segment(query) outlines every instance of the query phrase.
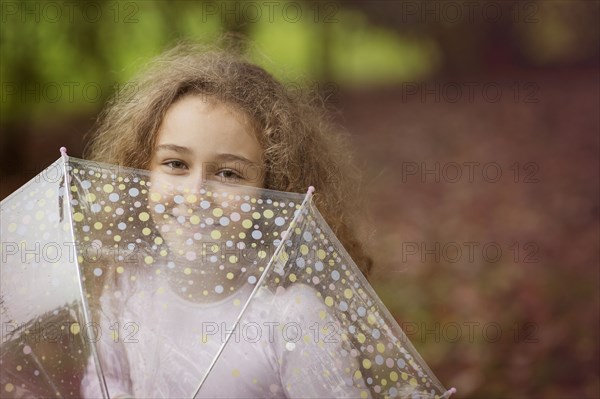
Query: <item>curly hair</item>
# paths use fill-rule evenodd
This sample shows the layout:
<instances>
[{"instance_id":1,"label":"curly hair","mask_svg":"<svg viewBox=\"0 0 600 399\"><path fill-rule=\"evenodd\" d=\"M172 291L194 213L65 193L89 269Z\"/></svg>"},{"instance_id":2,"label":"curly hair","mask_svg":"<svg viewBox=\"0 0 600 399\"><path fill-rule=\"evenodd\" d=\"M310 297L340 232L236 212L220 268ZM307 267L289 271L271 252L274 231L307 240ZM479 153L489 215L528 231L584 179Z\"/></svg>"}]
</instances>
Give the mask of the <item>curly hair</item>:
<instances>
[{"instance_id":1,"label":"curly hair","mask_svg":"<svg viewBox=\"0 0 600 399\"><path fill-rule=\"evenodd\" d=\"M295 90L292 96L285 86L262 68L248 61L248 56L230 48L222 49L190 43L181 43L151 61L144 70L112 98L99 116L84 155L87 159L148 170L154 150L158 131L165 114L171 105L185 95L202 95L213 101L219 101L233 107L249 116L264 152L265 188L282 191L305 192L309 184L316 188L315 203L332 229L366 277L373 263L357 233L356 204L359 199L359 170L353 163L348 141L335 127L318 93Z\"/></svg>"}]
</instances>

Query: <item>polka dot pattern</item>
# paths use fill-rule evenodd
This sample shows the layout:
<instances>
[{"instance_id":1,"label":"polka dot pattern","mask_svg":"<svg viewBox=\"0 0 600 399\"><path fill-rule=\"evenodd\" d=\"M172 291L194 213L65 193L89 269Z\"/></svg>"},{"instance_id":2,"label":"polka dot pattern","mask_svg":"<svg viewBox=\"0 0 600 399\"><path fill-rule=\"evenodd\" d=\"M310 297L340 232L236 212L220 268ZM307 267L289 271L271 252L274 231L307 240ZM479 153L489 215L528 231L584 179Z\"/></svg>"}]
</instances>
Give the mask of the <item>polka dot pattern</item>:
<instances>
[{"instance_id":1,"label":"polka dot pattern","mask_svg":"<svg viewBox=\"0 0 600 399\"><path fill-rule=\"evenodd\" d=\"M312 300L320 305L305 308L319 323L315 330L319 339L314 343L305 331L299 330L297 340L288 340L281 345L284 353L301 356L308 345L324 350L334 338L340 363L347 365L337 376L316 361L311 372L328 382L341 378L352 382L362 397L402 397L443 398L444 389L428 369L345 250L311 202L302 207L304 195L207 182L194 190L174 185L172 177L107 165L98 165L71 158L68 168L71 213L68 213L61 179L30 185L2 204L2 241L8 236L16 247L2 245L2 257L15 251L22 257L12 263L2 263L2 311L15 325L56 320L60 322L70 340L51 349L27 342L22 333L15 333L10 340L10 356L1 358L14 364L15 379L2 377L2 391L9 397L31 392L36 396L56 396L56 393L35 391L36 378L57 378L63 396L76 396L80 393L71 381L60 381L61 372L82 377L90 354L85 325L80 312L84 305L79 295L79 283L83 284L92 320L96 320L103 300L125 301L130 294L122 287L134 287L132 294L139 298L152 298L152 303L169 309L169 295L194 306L224 301L241 312L257 284L274 294L308 286ZM19 242L31 246L35 243L68 242L70 236L72 259L59 255L60 263L37 259L35 253L18 251ZM243 370L230 368L231 380L244 378ZM306 299L299 296L289 306L302 306ZM118 341L127 331L115 332L109 336ZM299 323L303 322L291 311L286 316ZM207 339L198 339L193 345L209 345ZM271 385L267 390L276 396L279 388ZM148 285L139 285L138 281L153 281ZM49 246L46 258L54 254ZM46 367L39 371L39 362Z\"/></svg>"},{"instance_id":2,"label":"polka dot pattern","mask_svg":"<svg viewBox=\"0 0 600 399\"><path fill-rule=\"evenodd\" d=\"M59 397L56 391L47 381L52 381L62 397L79 398L79 381L83 376L90 353L89 331L81 313L83 306L80 294L74 240L64 195L63 161L59 160L53 164L13 194L2 201L0 207L0 311L3 329L0 355L0 398L46 397ZM84 214L72 214L72 220L83 218ZM88 226L91 230L98 227L95 222Z\"/></svg>"}]
</instances>

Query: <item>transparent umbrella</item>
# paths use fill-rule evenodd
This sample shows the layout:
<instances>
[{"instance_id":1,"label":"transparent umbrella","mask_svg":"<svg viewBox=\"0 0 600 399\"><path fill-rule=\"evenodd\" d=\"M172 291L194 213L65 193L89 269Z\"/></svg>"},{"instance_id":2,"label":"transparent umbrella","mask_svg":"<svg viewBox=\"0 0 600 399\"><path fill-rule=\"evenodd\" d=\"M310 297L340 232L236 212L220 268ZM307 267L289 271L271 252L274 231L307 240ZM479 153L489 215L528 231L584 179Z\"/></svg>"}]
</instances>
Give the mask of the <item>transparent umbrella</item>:
<instances>
[{"instance_id":1,"label":"transparent umbrella","mask_svg":"<svg viewBox=\"0 0 600 399\"><path fill-rule=\"evenodd\" d=\"M455 391L444 389L394 320L313 204L311 187L305 195L206 181L196 187L179 187L172 176L71 158L64 156L2 203L2 249L1 280L3 338L0 355L2 394L11 397L292 397L384 397L447 398Z\"/></svg>"}]
</instances>

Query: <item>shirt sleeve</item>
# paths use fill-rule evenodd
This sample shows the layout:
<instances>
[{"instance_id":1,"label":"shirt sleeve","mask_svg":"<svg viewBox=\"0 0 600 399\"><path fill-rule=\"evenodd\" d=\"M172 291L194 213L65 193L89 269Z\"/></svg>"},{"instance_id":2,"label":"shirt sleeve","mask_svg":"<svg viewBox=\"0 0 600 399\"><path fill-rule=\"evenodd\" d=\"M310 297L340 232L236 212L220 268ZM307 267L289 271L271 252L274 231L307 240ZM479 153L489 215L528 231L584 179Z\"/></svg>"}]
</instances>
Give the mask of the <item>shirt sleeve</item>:
<instances>
[{"instance_id":1,"label":"shirt sleeve","mask_svg":"<svg viewBox=\"0 0 600 399\"><path fill-rule=\"evenodd\" d=\"M352 356L346 334L342 334L341 326L327 306L317 295L315 290L304 284L294 284L286 289L284 293L276 294L273 308L280 322L274 343L280 371L281 384L288 398L321 398L325 397L348 398L371 398L370 393L360 374L357 360Z\"/></svg>"}]
</instances>

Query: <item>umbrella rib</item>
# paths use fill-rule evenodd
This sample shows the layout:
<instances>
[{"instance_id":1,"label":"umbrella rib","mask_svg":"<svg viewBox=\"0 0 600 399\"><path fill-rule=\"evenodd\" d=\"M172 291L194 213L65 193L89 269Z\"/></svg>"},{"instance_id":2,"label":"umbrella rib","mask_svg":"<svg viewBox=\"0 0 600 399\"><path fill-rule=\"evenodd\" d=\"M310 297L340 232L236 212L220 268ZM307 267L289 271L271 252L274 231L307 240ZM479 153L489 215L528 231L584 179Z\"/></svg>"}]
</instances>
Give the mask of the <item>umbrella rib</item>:
<instances>
[{"instance_id":1,"label":"umbrella rib","mask_svg":"<svg viewBox=\"0 0 600 399\"><path fill-rule=\"evenodd\" d=\"M232 329L227 335L225 340L222 344L211 362L200 383L193 397L196 398L210 373L216 364L229 340L238 326L240 321L253 298L262 284L271 268L276 258L278 257L286 239L290 236L291 231L306 205L310 200L315 190L313 186L310 186L304 199L298 211L290 223L286 231L282 234L281 241L274 252L260 278L257 282L235 321Z\"/></svg>"},{"instance_id":2,"label":"umbrella rib","mask_svg":"<svg viewBox=\"0 0 600 399\"><path fill-rule=\"evenodd\" d=\"M54 390L54 394L60 398L64 397L56 385L52 380L46 371L43 364L40 361L33 351L30 354L34 362L38 367L40 372L53 390Z\"/></svg>"},{"instance_id":3,"label":"umbrella rib","mask_svg":"<svg viewBox=\"0 0 600 399\"><path fill-rule=\"evenodd\" d=\"M63 166L65 198L67 203L66 208L67 221L70 227L71 238L75 245L75 237L73 229L72 209L67 166L69 158L65 147L61 147L60 151L63 162ZM82 309L85 325L91 325L91 317L88 311L89 306L87 300L85 290L83 286L81 273L78 260L76 262L76 269L78 281L79 291L81 297ZM91 352L100 381L100 387L104 398L110 398L106 382L98 354L95 341L94 343L90 345Z\"/></svg>"}]
</instances>

